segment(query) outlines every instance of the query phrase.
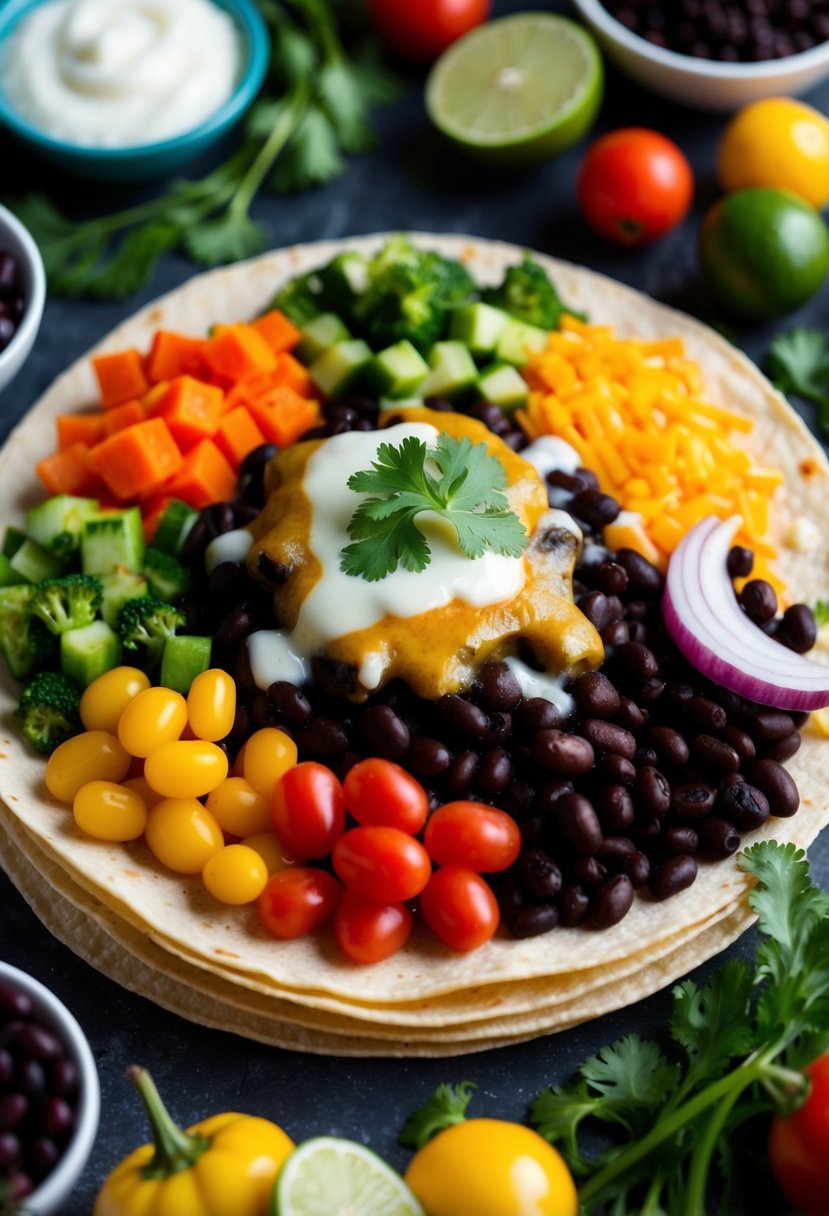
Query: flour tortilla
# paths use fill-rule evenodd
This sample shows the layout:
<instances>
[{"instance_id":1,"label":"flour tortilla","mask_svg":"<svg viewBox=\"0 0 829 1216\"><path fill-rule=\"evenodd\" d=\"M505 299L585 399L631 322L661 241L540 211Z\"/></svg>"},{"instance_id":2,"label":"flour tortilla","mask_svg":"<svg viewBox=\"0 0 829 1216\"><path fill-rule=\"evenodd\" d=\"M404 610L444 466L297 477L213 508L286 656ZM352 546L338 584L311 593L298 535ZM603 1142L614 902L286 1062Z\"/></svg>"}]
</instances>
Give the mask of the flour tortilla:
<instances>
[{"instance_id":1,"label":"flour tortilla","mask_svg":"<svg viewBox=\"0 0 829 1216\"><path fill-rule=\"evenodd\" d=\"M455 1026L483 1024L496 1008L504 1016L533 1017L551 1027L552 1011L594 993L594 1012L600 1012L598 992L618 991L615 1008L635 998L622 985L601 984L601 970L639 976L639 996L659 985L650 965L659 955L676 958L679 939L714 954L751 920L745 904L732 914L747 885L734 860L702 866L695 886L661 905L641 896L621 924L598 934L586 929L560 931L524 942L502 935L479 951L458 957L423 932L391 960L367 969L345 963L329 936L278 944L261 930L252 911L222 908L205 893L200 882L162 872L141 845L124 847L82 838L66 809L52 804L42 785L43 764L10 729L0 744L0 790L4 817L18 820L44 856L63 870L77 900L100 901L115 924L150 937L167 958L222 978L237 989L349 1019L382 1022L384 1010L412 1019L411 1027L448 1033ZM786 487L775 496L775 533L779 544L795 517L821 520L829 488L829 466L820 447L781 397L750 362L717 334L687 317L592 272L537 255L552 273L565 301L625 336L684 337L688 354L702 365L708 399L751 417L756 427L746 442L759 464L771 464L783 471ZM161 327L199 335L211 325L250 317L265 309L279 284L295 273L323 264L343 248L374 251L384 236L296 247L198 277L134 316L109 335L97 349L147 348L153 332ZM53 419L95 401L96 389L88 358L81 359L59 378L10 437L0 457L0 519L18 521L25 506L41 497L32 466L52 447ZM807 846L829 819L829 747L808 731L801 750L789 766L801 789L802 807L793 819L772 821L750 839L775 838ZM499 281L505 266L520 259L522 250L498 243L421 234L415 241L466 261L480 283ZM804 554L782 545L778 568L798 599L811 602L829 592L829 546ZM0 720L8 721L20 691L4 673L0 687ZM572 995L581 978L582 998Z\"/></svg>"}]
</instances>

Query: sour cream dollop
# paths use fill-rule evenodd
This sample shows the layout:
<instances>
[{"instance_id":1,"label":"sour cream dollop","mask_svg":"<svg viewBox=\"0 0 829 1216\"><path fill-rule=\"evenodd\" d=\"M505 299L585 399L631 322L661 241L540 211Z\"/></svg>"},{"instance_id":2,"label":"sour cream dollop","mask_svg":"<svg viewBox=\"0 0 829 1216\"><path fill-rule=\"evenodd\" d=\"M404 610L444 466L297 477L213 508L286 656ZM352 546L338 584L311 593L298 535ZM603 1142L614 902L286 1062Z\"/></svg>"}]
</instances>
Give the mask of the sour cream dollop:
<instances>
[{"instance_id":1,"label":"sour cream dollop","mask_svg":"<svg viewBox=\"0 0 829 1216\"><path fill-rule=\"evenodd\" d=\"M121 148L151 143L187 132L215 113L232 94L240 73L242 53L238 31L231 17L208 0L53 0L28 12L9 36L2 59L3 88L8 101L23 118L50 136L82 146Z\"/></svg>"}]
</instances>

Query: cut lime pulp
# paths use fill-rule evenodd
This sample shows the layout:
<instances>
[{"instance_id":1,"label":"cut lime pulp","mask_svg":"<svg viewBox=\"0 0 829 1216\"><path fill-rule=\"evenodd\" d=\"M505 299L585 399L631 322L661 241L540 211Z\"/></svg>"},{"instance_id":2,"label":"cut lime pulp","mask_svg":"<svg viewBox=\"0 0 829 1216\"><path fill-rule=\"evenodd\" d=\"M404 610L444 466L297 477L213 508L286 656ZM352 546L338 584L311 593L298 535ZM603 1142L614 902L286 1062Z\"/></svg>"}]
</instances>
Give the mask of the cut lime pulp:
<instances>
[{"instance_id":1,"label":"cut lime pulp","mask_svg":"<svg viewBox=\"0 0 829 1216\"><path fill-rule=\"evenodd\" d=\"M434 65L427 82L426 107L433 122L446 136L480 159L508 165L530 164L559 154L574 145L590 129L600 106L603 90L603 65L593 37L575 22L552 14L524 13L483 24L453 44Z\"/></svg>"},{"instance_id":2,"label":"cut lime pulp","mask_svg":"<svg viewBox=\"0 0 829 1216\"><path fill-rule=\"evenodd\" d=\"M425 1216L423 1209L400 1176L374 1153L357 1143L334 1137L317 1137L300 1144L287 1159L279 1174L274 1194L272 1216Z\"/></svg>"}]
</instances>

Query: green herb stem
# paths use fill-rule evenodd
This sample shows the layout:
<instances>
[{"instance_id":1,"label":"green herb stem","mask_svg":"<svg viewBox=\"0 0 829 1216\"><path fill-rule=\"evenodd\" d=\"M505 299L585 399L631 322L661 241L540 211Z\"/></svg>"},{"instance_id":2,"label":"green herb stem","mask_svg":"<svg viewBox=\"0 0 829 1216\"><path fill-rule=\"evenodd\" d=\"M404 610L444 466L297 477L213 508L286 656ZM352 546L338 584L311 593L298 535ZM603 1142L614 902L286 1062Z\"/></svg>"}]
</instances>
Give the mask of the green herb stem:
<instances>
[{"instance_id":1,"label":"green herb stem","mask_svg":"<svg viewBox=\"0 0 829 1216\"><path fill-rule=\"evenodd\" d=\"M310 97L310 84L306 81L299 81L287 98L281 115L233 194L229 207L230 212L239 217L246 216L250 206L277 158L294 134L306 110Z\"/></svg>"},{"instance_id":2,"label":"green herb stem","mask_svg":"<svg viewBox=\"0 0 829 1216\"><path fill-rule=\"evenodd\" d=\"M734 1107L744 1090L752 1081L750 1079L741 1085L734 1085L730 1093L722 1099L712 1114L692 1154L686 1195L684 1205L684 1216L697 1216L705 1211L705 1203L711 1160L721 1133Z\"/></svg>"}]
</instances>

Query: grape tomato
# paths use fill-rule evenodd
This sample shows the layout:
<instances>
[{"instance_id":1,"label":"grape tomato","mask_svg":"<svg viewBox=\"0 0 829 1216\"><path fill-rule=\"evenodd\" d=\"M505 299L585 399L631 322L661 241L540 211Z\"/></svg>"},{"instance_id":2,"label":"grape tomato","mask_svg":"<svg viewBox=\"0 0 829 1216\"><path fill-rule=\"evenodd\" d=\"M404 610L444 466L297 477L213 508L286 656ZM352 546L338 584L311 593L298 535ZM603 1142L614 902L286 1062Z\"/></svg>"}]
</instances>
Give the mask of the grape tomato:
<instances>
[{"instance_id":1,"label":"grape tomato","mask_svg":"<svg viewBox=\"0 0 829 1216\"><path fill-rule=\"evenodd\" d=\"M382 826L356 827L340 837L333 849L332 860L335 871L347 886L365 896L383 902L395 902L407 900L419 894L427 884L431 871L431 863L424 847L410 835L395 828Z\"/></svg>"},{"instance_id":2,"label":"grape tomato","mask_svg":"<svg viewBox=\"0 0 829 1216\"><path fill-rule=\"evenodd\" d=\"M506 869L517 860L521 846L520 830L514 819L503 811L472 801L461 800L440 806L430 817L424 836L424 845L431 859L439 865L452 865L465 867L480 873L498 872Z\"/></svg>"},{"instance_id":3,"label":"grape tomato","mask_svg":"<svg viewBox=\"0 0 829 1216\"><path fill-rule=\"evenodd\" d=\"M359 762L350 769L344 780L343 786L347 811L362 825L376 825L393 827L413 835L419 833L426 822L429 808L428 796L418 781L399 765L383 758L369 758Z\"/></svg>"},{"instance_id":4,"label":"grape tomato","mask_svg":"<svg viewBox=\"0 0 829 1216\"><path fill-rule=\"evenodd\" d=\"M271 805L273 825L278 836L288 849L305 858L320 858L328 855L345 829L345 805L342 786L335 774L327 766L308 760L289 769L275 785Z\"/></svg>"}]
</instances>

